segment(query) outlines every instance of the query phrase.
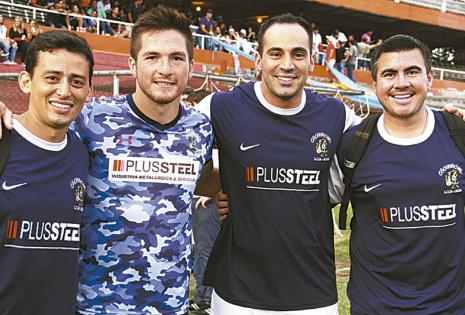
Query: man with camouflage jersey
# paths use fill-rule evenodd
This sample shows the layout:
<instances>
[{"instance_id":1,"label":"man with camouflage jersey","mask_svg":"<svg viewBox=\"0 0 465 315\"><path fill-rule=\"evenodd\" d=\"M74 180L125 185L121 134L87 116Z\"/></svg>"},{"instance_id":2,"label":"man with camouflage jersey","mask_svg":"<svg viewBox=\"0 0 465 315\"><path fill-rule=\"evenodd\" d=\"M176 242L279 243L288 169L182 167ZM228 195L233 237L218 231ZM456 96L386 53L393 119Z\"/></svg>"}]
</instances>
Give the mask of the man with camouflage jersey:
<instances>
[{"instance_id":1,"label":"man with camouflage jersey","mask_svg":"<svg viewBox=\"0 0 465 315\"><path fill-rule=\"evenodd\" d=\"M206 185L212 170L211 153L213 138L210 123L204 115L180 104L181 93L192 73L193 41L187 18L175 10L160 6L141 16L134 27L131 42L130 68L136 78L136 92L131 95L95 101L85 107L73 127L88 148L90 155L90 166L86 208L82 232L82 241L77 310L81 314L187 314L188 298L189 266L192 234L190 205L196 182L198 194L212 195L217 185ZM201 188L208 187L210 191Z\"/></svg>"}]
</instances>

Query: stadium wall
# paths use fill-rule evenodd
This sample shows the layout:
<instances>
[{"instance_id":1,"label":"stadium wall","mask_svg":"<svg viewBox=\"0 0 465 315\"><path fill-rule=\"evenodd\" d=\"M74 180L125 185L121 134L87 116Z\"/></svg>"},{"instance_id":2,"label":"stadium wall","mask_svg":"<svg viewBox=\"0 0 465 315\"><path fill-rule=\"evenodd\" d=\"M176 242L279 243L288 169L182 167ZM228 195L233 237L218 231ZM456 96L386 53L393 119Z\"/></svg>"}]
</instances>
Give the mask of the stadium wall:
<instances>
[{"instance_id":1,"label":"stadium wall","mask_svg":"<svg viewBox=\"0 0 465 315\"><path fill-rule=\"evenodd\" d=\"M386 16L398 19L411 21L442 27L463 31L465 23L465 16L422 7L400 3L396 3L392 0L378 0L374 1L360 0L353 0L349 1L345 0L313 0L322 4L354 10L382 16Z\"/></svg>"}]
</instances>

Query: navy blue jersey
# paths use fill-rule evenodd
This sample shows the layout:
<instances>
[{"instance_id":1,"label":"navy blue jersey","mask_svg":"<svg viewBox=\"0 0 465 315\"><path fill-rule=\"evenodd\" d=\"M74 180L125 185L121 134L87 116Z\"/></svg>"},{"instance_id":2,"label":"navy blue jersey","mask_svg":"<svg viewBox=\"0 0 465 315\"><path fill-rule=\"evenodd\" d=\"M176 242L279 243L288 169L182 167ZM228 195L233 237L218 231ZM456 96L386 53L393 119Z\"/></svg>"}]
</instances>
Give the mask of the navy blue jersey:
<instances>
[{"instance_id":1,"label":"navy blue jersey","mask_svg":"<svg viewBox=\"0 0 465 315\"><path fill-rule=\"evenodd\" d=\"M85 183L88 171L88 154L84 146L69 133L66 140L59 144L48 143L32 135L15 120L15 129L12 133L10 152L6 166L0 178L0 245L0 314L17 315L33 314L38 315L58 315L74 314L77 286L77 266L78 260L81 216L83 212Z\"/></svg>"},{"instance_id":2,"label":"navy blue jersey","mask_svg":"<svg viewBox=\"0 0 465 315\"><path fill-rule=\"evenodd\" d=\"M428 109L428 127L420 137L401 139L389 135L384 128L382 115L379 120L377 128L354 174L352 184L353 191L351 200L355 216L351 223L352 232L350 244L351 264L351 274L348 289L352 314L465 314L465 226L464 213L465 191L465 158L453 143L441 114ZM341 147L341 154L345 154L356 128L344 135Z\"/></svg>"},{"instance_id":3,"label":"navy blue jersey","mask_svg":"<svg viewBox=\"0 0 465 315\"><path fill-rule=\"evenodd\" d=\"M219 149L222 186L229 198L230 211L212 251L205 275L205 284L213 286L220 297L231 303L252 308L274 310L296 310L316 308L332 305L337 302L333 240L333 228L328 191L328 176L331 162L345 127L346 110L340 102L332 98L319 96L309 91L304 92L302 104L294 109L280 109L267 104L260 91L260 83L242 85L228 92L215 94L211 100L211 119Z\"/></svg>"}]
</instances>

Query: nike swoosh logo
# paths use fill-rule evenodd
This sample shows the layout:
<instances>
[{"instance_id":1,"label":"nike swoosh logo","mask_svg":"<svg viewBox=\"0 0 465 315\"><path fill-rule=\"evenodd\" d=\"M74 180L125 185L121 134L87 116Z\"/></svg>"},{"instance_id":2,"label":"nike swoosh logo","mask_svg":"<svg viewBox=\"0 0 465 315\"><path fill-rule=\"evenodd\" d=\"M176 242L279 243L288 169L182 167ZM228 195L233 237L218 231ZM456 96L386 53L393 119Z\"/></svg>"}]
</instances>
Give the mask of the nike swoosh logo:
<instances>
[{"instance_id":1,"label":"nike swoosh logo","mask_svg":"<svg viewBox=\"0 0 465 315\"><path fill-rule=\"evenodd\" d=\"M244 146L243 142L242 144L241 142L240 149L242 151L246 151L253 148L260 146L260 144L257 144L248 146Z\"/></svg>"},{"instance_id":2,"label":"nike swoosh logo","mask_svg":"<svg viewBox=\"0 0 465 315\"><path fill-rule=\"evenodd\" d=\"M364 187L364 191L367 193L376 188L382 185L380 184L373 186L368 188L366 184Z\"/></svg>"},{"instance_id":3,"label":"nike swoosh logo","mask_svg":"<svg viewBox=\"0 0 465 315\"><path fill-rule=\"evenodd\" d=\"M2 189L6 191L12 190L19 187L26 185L28 183L23 183L9 186L5 183L7 182L5 180L2 185Z\"/></svg>"}]
</instances>

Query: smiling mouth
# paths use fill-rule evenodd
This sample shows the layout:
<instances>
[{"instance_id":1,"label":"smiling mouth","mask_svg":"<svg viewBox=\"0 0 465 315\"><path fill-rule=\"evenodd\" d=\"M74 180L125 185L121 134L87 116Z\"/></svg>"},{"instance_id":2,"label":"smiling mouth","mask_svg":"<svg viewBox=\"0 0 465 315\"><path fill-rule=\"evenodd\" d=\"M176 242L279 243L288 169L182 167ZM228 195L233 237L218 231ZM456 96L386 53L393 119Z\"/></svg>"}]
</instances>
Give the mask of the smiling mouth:
<instances>
[{"instance_id":1,"label":"smiling mouth","mask_svg":"<svg viewBox=\"0 0 465 315\"><path fill-rule=\"evenodd\" d=\"M153 82L159 86L164 87L168 87L175 86L175 82L169 81L155 81Z\"/></svg>"},{"instance_id":2,"label":"smiling mouth","mask_svg":"<svg viewBox=\"0 0 465 315\"><path fill-rule=\"evenodd\" d=\"M71 104L67 103L67 104L51 101L49 101L49 103L55 111L60 112L67 112L74 106Z\"/></svg>"},{"instance_id":3,"label":"smiling mouth","mask_svg":"<svg viewBox=\"0 0 465 315\"><path fill-rule=\"evenodd\" d=\"M279 80L279 82L285 85L288 85L292 83L297 77L294 75L278 75L280 74L274 76Z\"/></svg>"},{"instance_id":4,"label":"smiling mouth","mask_svg":"<svg viewBox=\"0 0 465 315\"><path fill-rule=\"evenodd\" d=\"M394 99L394 100L397 104L404 105L409 104L412 100L412 99L415 94L414 92L408 91L409 92L397 93L391 94L390 97Z\"/></svg>"}]
</instances>

